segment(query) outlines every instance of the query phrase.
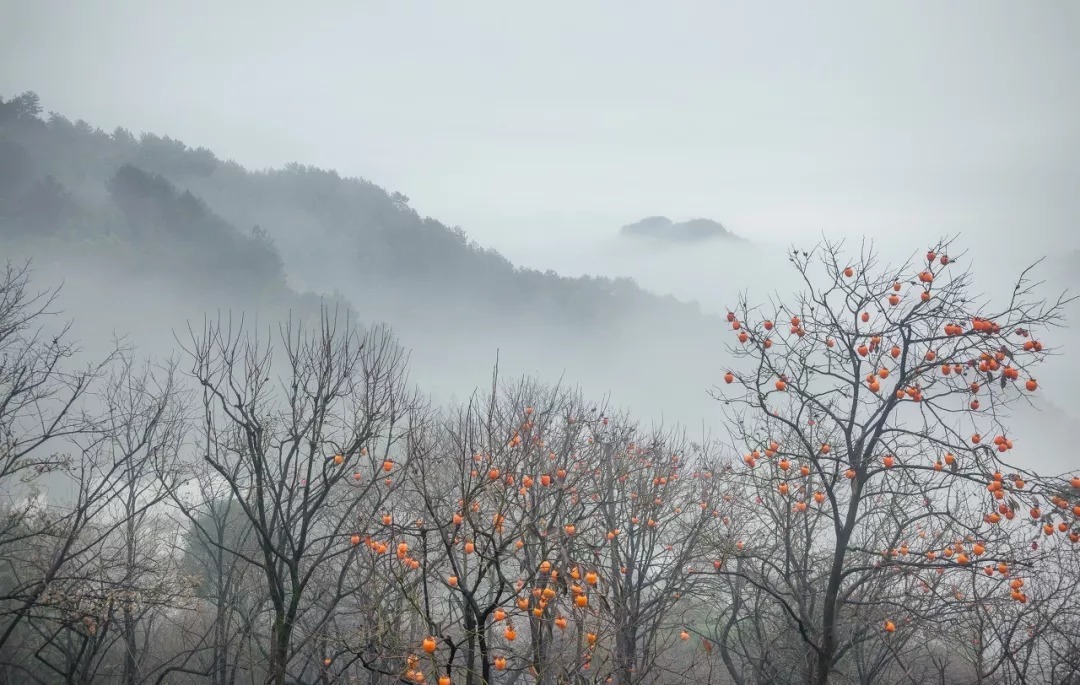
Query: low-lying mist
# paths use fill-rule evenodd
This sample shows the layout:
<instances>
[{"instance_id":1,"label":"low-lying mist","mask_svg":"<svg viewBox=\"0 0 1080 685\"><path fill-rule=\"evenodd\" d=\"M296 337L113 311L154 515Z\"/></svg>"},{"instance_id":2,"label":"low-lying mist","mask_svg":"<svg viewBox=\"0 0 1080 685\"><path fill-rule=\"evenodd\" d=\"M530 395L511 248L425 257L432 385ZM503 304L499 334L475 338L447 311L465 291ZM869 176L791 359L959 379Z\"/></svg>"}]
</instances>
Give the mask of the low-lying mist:
<instances>
[{"instance_id":1,"label":"low-lying mist","mask_svg":"<svg viewBox=\"0 0 1080 685\"><path fill-rule=\"evenodd\" d=\"M359 328L386 322L409 355L409 379L440 407L462 402L475 391L490 389L495 371L503 381L527 376L577 389L596 402L606 401L611 411L626 411L645 424L681 425L693 436L724 437L720 406L708 391L719 384L726 368L736 368L727 348L738 343L722 316L700 316L694 329L679 328L663 318L624 311L605 322L604 330L531 316L526 312L507 320L486 317L468 302L443 303L436 309L425 305L421 293L379 293L376 298L391 298L395 306L375 305L371 294L344 281L338 286L338 295L356 306L351 323ZM73 323L72 334L80 343L82 362L103 358L119 338L139 358L162 360L184 357L180 346L190 343L190 330L199 335L206 319L241 320L249 332L278 337L280 326L299 314L280 306L250 304L199 284L178 282L171 277L130 276L95 261L44 255L34 258L33 284L40 289L62 285L53 308ZM1069 358L1071 330L1046 331L1046 340L1063 346L1062 355L1047 362L1037 395L1018 407L1009 427L1017 445L1017 463L1046 471L1062 471L1076 466L1075 457L1060 449L1076 420L1066 409L1074 396L1068 383L1077 373ZM740 289L750 293L750 301L762 304L760 318L772 317L768 288L778 301L789 302L800 287L782 253L766 255L757 250L755 258L729 259L730 267L701 277L715 282L715 290L701 292L703 307L718 312L737 303ZM655 277L678 281L677 262L707 262L707 250L670 251L654 252ZM751 282L750 273L775 273L767 284ZM647 263L651 255L639 253L633 259ZM1049 283L1042 290L1057 296ZM748 288L738 288L741 274Z\"/></svg>"}]
</instances>

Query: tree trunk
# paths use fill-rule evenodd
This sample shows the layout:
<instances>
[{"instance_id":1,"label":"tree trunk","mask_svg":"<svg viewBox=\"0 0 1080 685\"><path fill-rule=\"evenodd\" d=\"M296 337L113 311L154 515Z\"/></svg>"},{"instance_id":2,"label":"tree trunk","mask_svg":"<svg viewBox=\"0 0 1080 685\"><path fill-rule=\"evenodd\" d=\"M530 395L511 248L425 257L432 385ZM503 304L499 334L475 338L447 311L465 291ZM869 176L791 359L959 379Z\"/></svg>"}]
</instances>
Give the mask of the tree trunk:
<instances>
[{"instance_id":1,"label":"tree trunk","mask_svg":"<svg viewBox=\"0 0 1080 685\"><path fill-rule=\"evenodd\" d=\"M616 641L614 659L615 682L619 685L628 685L632 683L636 646L636 631L631 623L631 619L624 610L617 610L616 627Z\"/></svg>"},{"instance_id":2,"label":"tree trunk","mask_svg":"<svg viewBox=\"0 0 1080 685\"><path fill-rule=\"evenodd\" d=\"M480 626L478 630L480 652L481 658L481 666L482 678L481 685L489 685L491 682L491 661L489 653L489 646L487 641L486 626Z\"/></svg>"},{"instance_id":3,"label":"tree trunk","mask_svg":"<svg viewBox=\"0 0 1080 685\"><path fill-rule=\"evenodd\" d=\"M464 623L465 631L468 636L466 651L466 685L474 685L476 673L475 665L476 659L476 622L467 603L464 613Z\"/></svg>"},{"instance_id":4,"label":"tree trunk","mask_svg":"<svg viewBox=\"0 0 1080 685\"><path fill-rule=\"evenodd\" d=\"M224 593L218 593L214 630L215 634L213 651L212 680L217 685L228 685L229 681L228 674L228 666L227 633L225 623Z\"/></svg>"},{"instance_id":5,"label":"tree trunk","mask_svg":"<svg viewBox=\"0 0 1080 685\"><path fill-rule=\"evenodd\" d=\"M136 639L135 628L135 618L129 606L125 606L123 614L125 655L124 656L123 682L127 685L138 685L141 681L138 676L138 663L136 656L139 650Z\"/></svg>"},{"instance_id":6,"label":"tree trunk","mask_svg":"<svg viewBox=\"0 0 1080 685\"><path fill-rule=\"evenodd\" d=\"M827 685L834 663L837 649L836 626L839 593L847 547L856 523L858 510L861 499L861 483L857 480L853 482L851 499L843 527L838 530L835 549L823 603L822 639L817 656L813 682L817 685Z\"/></svg>"},{"instance_id":7,"label":"tree trunk","mask_svg":"<svg viewBox=\"0 0 1080 685\"><path fill-rule=\"evenodd\" d=\"M291 627L284 616L279 614L275 619L270 655L270 667L266 683L274 685L284 685L287 671L288 651L291 638Z\"/></svg>"}]
</instances>

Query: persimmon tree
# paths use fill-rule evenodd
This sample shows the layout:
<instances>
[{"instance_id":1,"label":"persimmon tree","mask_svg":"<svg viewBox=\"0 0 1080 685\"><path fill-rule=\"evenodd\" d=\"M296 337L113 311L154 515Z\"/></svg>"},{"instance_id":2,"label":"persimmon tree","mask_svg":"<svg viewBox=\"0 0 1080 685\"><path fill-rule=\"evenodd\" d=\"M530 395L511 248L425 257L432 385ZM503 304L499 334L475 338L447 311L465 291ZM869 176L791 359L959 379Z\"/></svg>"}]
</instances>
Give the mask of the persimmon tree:
<instances>
[{"instance_id":1,"label":"persimmon tree","mask_svg":"<svg viewBox=\"0 0 1080 685\"><path fill-rule=\"evenodd\" d=\"M403 565L398 575L400 587L425 631L416 636L404 664L406 679L422 678L426 673L445 683L456 673L464 683L492 683L497 672L515 673L530 672L541 682L554 682L561 661L553 658L552 646L563 642L555 634L565 632L577 606L572 576L569 545L585 517L578 486L584 476L578 449L587 446L578 417L583 412L579 398L563 390L522 382L501 388L496 382L487 398L478 396L410 441L410 476L405 499L414 503L405 513L396 506L395 540L376 544L376 554L384 547L396 548ZM577 640L585 644L580 626Z\"/></svg>"},{"instance_id":2,"label":"persimmon tree","mask_svg":"<svg viewBox=\"0 0 1080 685\"><path fill-rule=\"evenodd\" d=\"M624 419L609 425L604 422L594 428L600 456L595 462L591 487L596 504L593 510L593 530L599 534L592 551L603 570L606 613L600 617L603 636L610 636L610 662L600 664L609 668L612 682L622 684L691 680L699 640L690 643L694 605L699 599L700 565L712 570L713 561L702 558L703 539L721 524L720 480L713 478L717 463L706 445L691 443L678 434L644 430Z\"/></svg>"},{"instance_id":3,"label":"persimmon tree","mask_svg":"<svg viewBox=\"0 0 1080 685\"><path fill-rule=\"evenodd\" d=\"M353 655L370 672L416 683L429 678L444 682L668 682L690 678L697 642L691 647L685 623L694 606L681 598L695 588L694 568L703 531L719 524L712 471L692 466L706 461L703 448L659 431L644 431L624 417L608 417L602 407L586 407L575 394L522 382L493 386L492 392L410 433L407 478L392 507L383 513L385 528L364 543L379 570L372 582L383 589L384 616L396 623L394 634L382 636L382 655L360 649Z\"/></svg>"},{"instance_id":4,"label":"persimmon tree","mask_svg":"<svg viewBox=\"0 0 1080 685\"><path fill-rule=\"evenodd\" d=\"M938 658L941 664L960 665L978 681L1011 685L1031 682L1072 683L1080 676L1080 603L1076 600L1080 587L1080 552L1070 543L1039 545L1042 553L1036 563L1017 570L1009 582L1024 601L1017 601L1005 595L992 583L979 582L978 574L973 575L965 590L971 609L940 623L940 630L950 636L949 651ZM1031 536L1021 529L1015 532L1021 544L1031 545ZM1047 537L1041 525L1036 523L1039 537ZM991 575L989 564L984 570Z\"/></svg>"},{"instance_id":5,"label":"persimmon tree","mask_svg":"<svg viewBox=\"0 0 1080 685\"><path fill-rule=\"evenodd\" d=\"M1040 299L1025 270L1009 300L995 305L972 293L972 274L958 266L946 242L896 268L881 263L870 248L849 259L840 245L825 243L808 252L792 251L790 258L806 289L790 302L753 307L743 300L727 316L733 329L736 363L717 390L733 439L742 446L746 508L736 561L719 570L729 592L740 586L742 614L729 614L715 636L729 658L728 671L740 683L757 667L730 659L745 642L749 613L760 607L804 648L784 678L790 682L828 683L834 676L863 677L885 673L889 660L903 656L903 642L964 596L963 586L974 576L1019 603L1027 596L1006 584L1017 570L1039 563L1039 557L1009 533L1029 507L1052 539L1058 524L1066 531L1073 521L1037 506L1055 484L1013 464L1008 409L1038 389L1037 366L1050 351L1044 336L1060 323L1065 299Z\"/></svg>"}]
</instances>

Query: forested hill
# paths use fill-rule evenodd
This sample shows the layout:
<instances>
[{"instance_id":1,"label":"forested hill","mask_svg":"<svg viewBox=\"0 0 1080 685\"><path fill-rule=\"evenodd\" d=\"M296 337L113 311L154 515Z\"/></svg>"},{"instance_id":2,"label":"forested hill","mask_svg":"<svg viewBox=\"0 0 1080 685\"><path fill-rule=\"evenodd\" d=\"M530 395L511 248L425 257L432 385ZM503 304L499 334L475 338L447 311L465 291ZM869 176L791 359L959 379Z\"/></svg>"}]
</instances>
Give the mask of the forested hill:
<instances>
[{"instance_id":1,"label":"forested hill","mask_svg":"<svg viewBox=\"0 0 1080 685\"><path fill-rule=\"evenodd\" d=\"M654 416L687 416L673 407L683 400L660 402L663 388L700 406L688 418L700 421L708 380L694 364L715 349L719 322L702 314L697 305L649 293L627 278L572 277L516 267L500 254L470 241L463 231L417 214L403 194L387 191L366 180L298 164L275 170L253 171L172 138L146 134L137 137L121 127L109 133L89 123L45 111L33 92L0 100L0 235L6 253L25 252L42 268L54 264L70 284L87 268L124 273L125 282L113 281L113 295L127 305L138 278L154 279L155 288L186 299L178 309L190 314L206 309L271 305L278 310L314 307L324 295L353 310L361 322L388 322L413 354L413 365L426 385L454 392L483 383L497 357L509 373L537 373L552 380L564 377L597 393L612 392L625 403ZM108 310L92 315L102 331L139 324Z\"/></svg>"},{"instance_id":2,"label":"forested hill","mask_svg":"<svg viewBox=\"0 0 1080 685\"><path fill-rule=\"evenodd\" d=\"M647 293L627 279L572 278L515 267L506 258L469 240L463 231L419 215L402 194L387 191L370 182L295 163L278 170L251 171L204 148L192 148L172 138L146 134L138 138L120 127L109 134L80 119L74 122L55 112L45 116L33 92L0 101L0 158L5 159L0 177L0 221L5 238L76 241L87 244L128 245L141 256L152 256L156 268L177 269L240 291L280 291L286 278L295 289L325 292L374 289L392 308L408 303L439 311L449 303L466 299L477 313L516 317L525 312L549 321L582 325L602 323L620 311L694 317L697 307Z\"/></svg>"}]
</instances>

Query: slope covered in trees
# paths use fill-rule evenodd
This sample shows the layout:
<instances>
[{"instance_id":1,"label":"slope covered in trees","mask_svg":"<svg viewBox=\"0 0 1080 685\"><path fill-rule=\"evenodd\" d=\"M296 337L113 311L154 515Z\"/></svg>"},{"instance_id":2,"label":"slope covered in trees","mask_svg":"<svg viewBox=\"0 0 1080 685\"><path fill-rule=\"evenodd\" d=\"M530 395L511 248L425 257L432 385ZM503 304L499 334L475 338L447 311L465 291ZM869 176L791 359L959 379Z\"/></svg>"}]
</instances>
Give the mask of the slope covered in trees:
<instances>
[{"instance_id":1,"label":"slope covered in trees","mask_svg":"<svg viewBox=\"0 0 1080 685\"><path fill-rule=\"evenodd\" d=\"M496 358L511 372L565 376L598 394L613 393L621 404L649 414L699 423L709 410L704 392L661 403L699 374L693 361L710 356L720 320L702 315L697 305L647 293L628 278L568 277L517 267L494 251L477 246L460 230L420 216L403 195L386 191L369 182L294 163L280 170L252 171L171 138L147 134L137 138L121 128L110 133L54 113L45 116L35 94L26 93L0 103L0 153L6 159L0 181L0 237L11 254L33 256L36 266L76 286L66 297L103 289L134 312L123 318L111 309L91 318L104 334L115 328L126 330L151 317L157 328L185 328L184 316L163 320L162 311L201 317L201 310L225 308L315 311L320 297L329 297L361 321L389 323L411 351L414 373L444 397L483 382ZM154 303L133 301L141 290L166 293ZM85 304L72 298L69 309Z\"/></svg>"},{"instance_id":2,"label":"slope covered in trees","mask_svg":"<svg viewBox=\"0 0 1080 685\"><path fill-rule=\"evenodd\" d=\"M43 119L41 106L33 92L0 102L0 144L6 165L0 183L4 235L60 240L132 242L156 260L190 270L191 275L218 278L231 289L244 282L279 286L285 272L302 289L330 293L348 283L362 293L400 293L400 301L379 302L377 314L387 314L403 303L436 311L465 300L471 310L484 317L536 317L554 324L602 326L618 312L632 309L642 314L693 315L697 308L646 293L627 280L571 278L516 267L496 252L479 247L460 230L420 216L401 193L390 193L369 182L294 163L281 170L250 171L233 162L222 161L206 148L193 149L178 140L147 134L137 139L123 128L107 133L83 121L72 122L56 112Z\"/></svg>"}]
</instances>

